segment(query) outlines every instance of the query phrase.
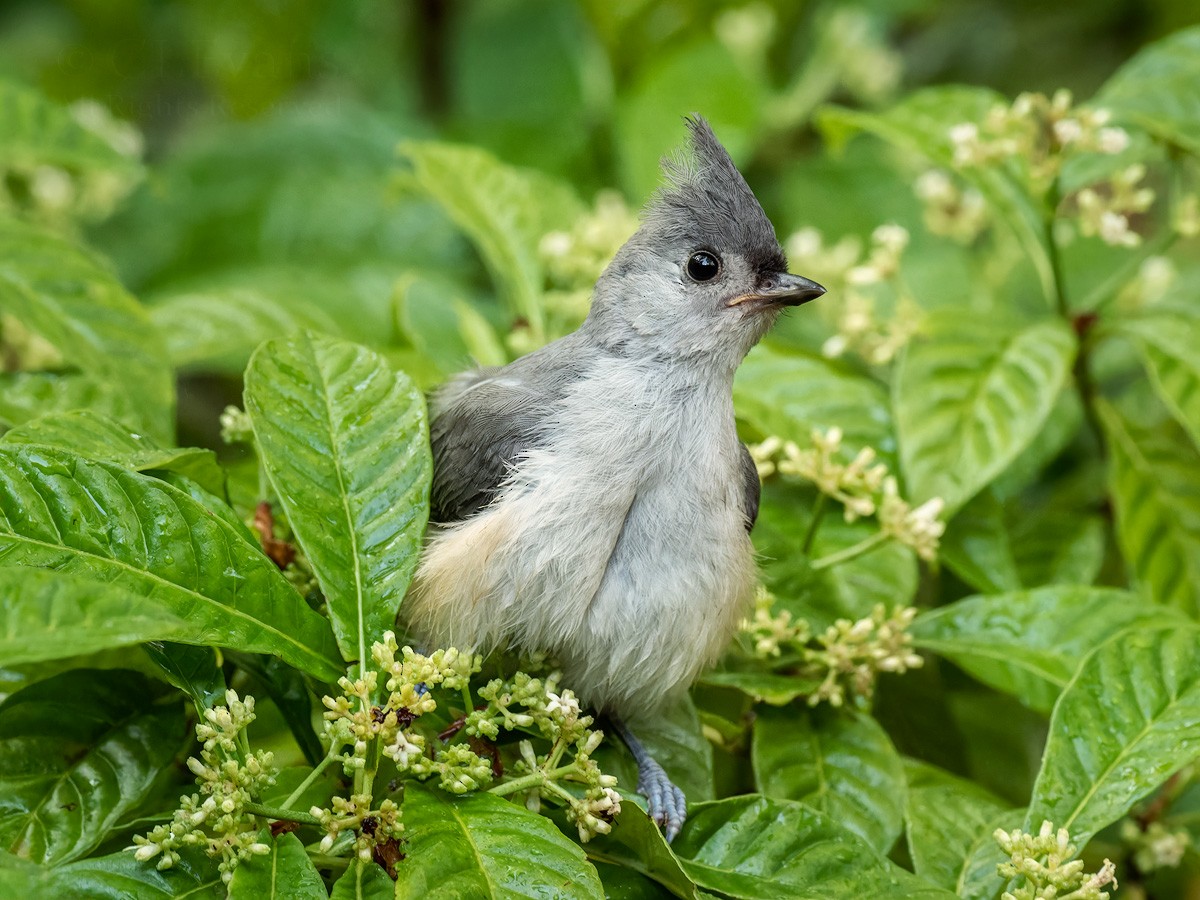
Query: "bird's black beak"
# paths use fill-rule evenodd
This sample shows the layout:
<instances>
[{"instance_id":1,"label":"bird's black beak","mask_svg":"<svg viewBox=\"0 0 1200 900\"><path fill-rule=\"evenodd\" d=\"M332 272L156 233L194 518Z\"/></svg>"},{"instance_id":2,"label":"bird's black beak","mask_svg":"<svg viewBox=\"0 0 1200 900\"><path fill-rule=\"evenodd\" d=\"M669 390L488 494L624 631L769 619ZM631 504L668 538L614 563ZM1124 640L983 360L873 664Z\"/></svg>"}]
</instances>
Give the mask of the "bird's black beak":
<instances>
[{"instance_id":1,"label":"bird's black beak","mask_svg":"<svg viewBox=\"0 0 1200 900\"><path fill-rule=\"evenodd\" d=\"M775 306L797 306L815 299L826 293L826 289L818 283L804 277L788 273L776 273L766 277L755 292L738 296L726 304L731 307L750 301L756 301L760 303Z\"/></svg>"}]
</instances>

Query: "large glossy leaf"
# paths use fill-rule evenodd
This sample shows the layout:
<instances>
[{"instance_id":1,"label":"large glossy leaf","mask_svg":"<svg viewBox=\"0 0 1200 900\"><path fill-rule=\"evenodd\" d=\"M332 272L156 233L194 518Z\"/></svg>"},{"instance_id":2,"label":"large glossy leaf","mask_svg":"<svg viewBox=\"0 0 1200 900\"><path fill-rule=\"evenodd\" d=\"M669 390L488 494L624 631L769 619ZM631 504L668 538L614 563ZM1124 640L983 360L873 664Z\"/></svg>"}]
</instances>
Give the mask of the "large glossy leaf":
<instances>
[{"instance_id":1,"label":"large glossy leaf","mask_svg":"<svg viewBox=\"0 0 1200 900\"><path fill-rule=\"evenodd\" d=\"M1159 138L1181 147L1195 154L1200 154L1200 28L1192 27L1175 33L1146 47L1120 68L1097 95L1095 104L1110 109L1121 120L1138 125Z\"/></svg>"},{"instance_id":2,"label":"large glossy leaf","mask_svg":"<svg viewBox=\"0 0 1200 900\"><path fill-rule=\"evenodd\" d=\"M1146 607L1135 594L1121 590L1062 585L1026 592L970 597L921 614L910 629L917 646L946 657L984 683L1014 696L1033 709L1048 713L1086 655L1099 644L1132 625L1176 621L1183 625L1188 620L1160 607Z\"/></svg>"},{"instance_id":3,"label":"large glossy leaf","mask_svg":"<svg viewBox=\"0 0 1200 900\"><path fill-rule=\"evenodd\" d=\"M1107 538L1106 523L1102 515L1076 508L1059 509L1048 505L1030 514L1023 510L1019 519L1010 523L1009 542L1022 584L1032 587L1054 584L1087 585L1096 580L1103 564Z\"/></svg>"},{"instance_id":4,"label":"large glossy leaf","mask_svg":"<svg viewBox=\"0 0 1200 900\"><path fill-rule=\"evenodd\" d=\"M523 317L538 334L542 333L544 314L541 303L543 273L536 253L542 235L556 228L568 227L583 210L570 188L538 172L510 167L480 148L429 142L404 142L400 150L412 164L416 183L436 202L475 245L514 314Z\"/></svg>"},{"instance_id":5,"label":"large glossy leaf","mask_svg":"<svg viewBox=\"0 0 1200 900\"><path fill-rule=\"evenodd\" d=\"M549 820L485 792L456 798L411 782L406 788L404 808L406 858L397 866L396 899L436 896L486 898L599 898L604 896L598 876L578 845L564 837Z\"/></svg>"},{"instance_id":6,"label":"large glossy leaf","mask_svg":"<svg viewBox=\"0 0 1200 900\"><path fill-rule=\"evenodd\" d=\"M330 900L391 900L398 895L397 888L383 868L375 863L355 860L336 882L330 896Z\"/></svg>"},{"instance_id":7,"label":"large glossy leaf","mask_svg":"<svg viewBox=\"0 0 1200 900\"><path fill-rule=\"evenodd\" d=\"M189 624L167 607L142 603L139 595L117 584L24 566L0 567L0 666L71 657L150 640L168 639L189 630Z\"/></svg>"},{"instance_id":8,"label":"large glossy leaf","mask_svg":"<svg viewBox=\"0 0 1200 900\"><path fill-rule=\"evenodd\" d=\"M170 764L185 739L186 723L180 703L157 705L153 702L158 692L146 677L133 671L78 669L55 676L18 691L0 705L0 793L5 799L0 815L0 843L7 850L40 863L57 864L80 858L100 844L108 832L145 798L162 769Z\"/></svg>"},{"instance_id":9,"label":"large glossy leaf","mask_svg":"<svg viewBox=\"0 0 1200 900\"><path fill-rule=\"evenodd\" d=\"M328 900L329 895L320 876L297 836L288 832L273 839L268 831L264 831L259 838L271 846L271 853L259 856L254 856L238 865L228 889L227 900Z\"/></svg>"},{"instance_id":10,"label":"large glossy leaf","mask_svg":"<svg viewBox=\"0 0 1200 900\"><path fill-rule=\"evenodd\" d=\"M159 641L145 643L142 650L157 668L159 675L170 684L180 689L191 698L198 714L202 716L204 711L227 702L227 685L219 654L210 647Z\"/></svg>"},{"instance_id":11,"label":"large glossy leaf","mask_svg":"<svg viewBox=\"0 0 1200 900\"><path fill-rule=\"evenodd\" d=\"M212 450L197 448L164 449L148 436L130 430L119 423L89 410L51 413L29 421L6 432L0 443L49 446L71 450L86 458L111 462L141 472L157 470L171 471L190 479L209 492L218 495L224 492L224 475Z\"/></svg>"},{"instance_id":12,"label":"large glossy leaf","mask_svg":"<svg viewBox=\"0 0 1200 900\"><path fill-rule=\"evenodd\" d=\"M1156 788L1174 772L1195 759L1200 748L1200 626L1141 627L1120 633L1098 647L1085 661L1055 705L1043 760L1026 818L1026 830L1035 829L1046 819L1068 830L1081 847L1094 833L1123 816L1135 802Z\"/></svg>"},{"instance_id":13,"label":"large glossy leaf","mask_svg":"<svg viewBox=\"0 0 1200 900\"><path fill-rule=\"evenodd\" d=\"M811 445L811 431L816 428L826 430L835 426L842 429L847 452L853 454L866 445L879 451L884 460L894 462L896 446L887 394L879 383L849 370L837 363L817 356L760 345L751 352L737 371L734 384L735 405L739 416L764 435L776 435L786 440L794 440L803 447Z\"/></svg>"},{"instance_id":14,"label":"large glossy leaf","mask_svg":"<svg viewBox=\"0 0 1200 900\"><path fill-rule=\"evenodd\" d=\"M666 890L670 895L686 899L697 897L695 886L684 872L659 829L640 807L626 800L609 834L596 836L582 846L592 863L607 863L652 880L659 885L657 896ZM555 816L561 827L570 835L575 828L567 823L564 816ZM602 872L607 897L612 893L610 881Z\"/></svg>"},{"instance_id":15,"label":"large glossy leaf","mask_svg":"<svg viewBox=\"0 0 1200 900\"><path fill-rule=\"evenodd\" d=\"M227 892L214 861L189 854L169 869L160 872L152 862L138 862L129 851L120 851L108 855L81 860L51 869L24 870L13 873L18 877L7 883L4 877L4 866L0 863L0 886L11 887L8 896L34 898L86 898L90 900L182 900L225 900Z\"/></svg>"},{"instance_id":16,"label":"large glossy leaf","mask_svg":"<svg viewBox=\"0 0 1200 900\"><path fill-rule=\"evenodd\" d=\"M854 834L840 827L830 818L801 803L747 795L692 807L688 821L673 846L688 875L701 887L733 897L772 900L783 897L799 900L859 900L866 897L911 898L950 900L954 895L928 884L876 854Z\"/></svg>"},{"instance_id":17,"label":"large glossy leaf","mask_svg":"<svg viewBox=\"0 0 1200 900\"><path fill-rule=\"evenodd\" d=\"M62 368L79 370L95 389L95 398L120 421L147 431L155 438L167 440L173 429L174 386L160 336L141 306L129 295L102 261L61 237L11 219L0 220L0 312L10 314L61 354ZM45 396L78 407L80 390L61 393L50 390ZM26 379L38 379L38 373L26 373ZM5 404L10 415L15 409Z\"/></svg>"},{"instance_id":18,"label":"large glossy leaf","mask_svg":"<svg viewBox=\"0 0 1200 900\"><path fill-rule=\"evenodd\" d=\"M1175 606L1193 615L1200 613L1200 483L1195 476L1200 467L1200 451L1171 429L1146 430L1134 428L1107 404L1101 404L1100 412L1110 451L1109 484L1116 515L1116 535L1133 578L1140 590L1153 602Z\"/></svg>"},{"instance_id":19,"label":"large glossy leaf","mask_svg":"<svg viewBox=\"0 0 1200 900\"><path fill-rule=\"evenodd\" d=\"M158 299L151 308L151 316L165 337L167 351L174 366L187 370L218 371L239 374L254 350L263 341L309 328L335 334L339 330L337 324L321 310L295 297L280 297L269 291L243 287L217 288L174 294Z\"/></svg>"},{"instance_id":20,"label":"large glossy leaf","mask_svg":"<svg viewBox=\"0 0 1200 900\"><path fill-rule=\"evenodd\" d=\"M918 777L910 779L905 810L905 823L908 848L915 872L933 884L958 892L963 886L964 863L971 856L976 841L991 834L990 824L1009 808L1007 804L975 783L923 766Z\"/></svg>"},{"instance_id":21,"label":"large glossy leaf","mask_svg":"<svg viewBox=\"0 0 1200 900\"><path fill-rule=\"evenodd\" d=\"M1195 351L1200 344L1200 318L1193 313L1181 309L1155 312L1142 316L1126 318L1119 322L1120 330L1136 341L1155 389L1177 420L1188 432L1193 442L1200 447L1200 362ZM1197 97L1197 115L1200 116L1200 93Z\"/></svg>"},{"instance_id":22,"label":"large glossy leaf","mask_svg":"<svg viewBox=\"0 0 1200 900\"><path fill-rule=\"evenodd\" d=\"M333 680L343 671L328 623L308 607L268 558L244 540L234 528L173 487L108 463L92 462L60 449L0 447L0 564L48 567L75 576L109 582L168 610L189 624L189 632L174 639L274 654L317 677Z\"/></svg>"},{"instance_id":23,"label":"large glossy leaf","mask_svg":"<svg viewBox=\"0 0 1200 900\"><path fill-rule=\"evenodd\" d=\"M361 346L306 332L264 344L255 354L246 372L246 408L252 419L262 459L293 530L323 589L343 656L350 661L367 660L371 644L392 628L417 560L427 519L432 466L424 399L406 376L392 371L381 357Z\"/></svg>"},{"instance_id":24,"label":"large glossy leaf","mask_svg":"<svg viewBox=\"0 0 1200 900\"><path fill-rule=\"evenodd\" d=\"M902 149L925 157L935 164L947 169L954 168L954 147L949 135L952 127L961 123L982 123L993 108L1006 102L1004 97L990 89L964 86L937 86L914 91L886 111L876 112L827 106L818 112L818 123L829 141L836 149L857 131L869 132ZM983 195L992 209L1012 231L1025 254L1034 267L1047 297L1054 296L1054 276L1044 240L1041 216L1024 187L1003 168L992 165L962 167L960 174Z\"/></svg>"},{"instance_id":25,"label":"large glossy leaf","mask_svg":"<svg viewBox=\"0 0 1200 900\"><path fill-rule=\"evenodd\" d=\"M1075 353L1075 338L1066 326L1052 320L1007 330L993 322L950 315L930 318L927 333L908 346L901 359L894 384L895 410L901 457L909 491L916 502L941 496L952 510L960 506L999 475L1032 440L1042 427L1067 379Z\"/></svg>"},{"instance_id":26,"label":"large glossy leaf","mask_svg":"<svg viewBox=\"0 0 1200 900\"><path fill-rule=\"evenodd\" d=\"M849 712L836 714L793 708L760 709L753 728L752 759L756 786L764 796L801 802L825 814L862 839L880 854L888 853L902 830L905 795L904 765L886 733L868 714Z\"/></svg>"}]
</instances>

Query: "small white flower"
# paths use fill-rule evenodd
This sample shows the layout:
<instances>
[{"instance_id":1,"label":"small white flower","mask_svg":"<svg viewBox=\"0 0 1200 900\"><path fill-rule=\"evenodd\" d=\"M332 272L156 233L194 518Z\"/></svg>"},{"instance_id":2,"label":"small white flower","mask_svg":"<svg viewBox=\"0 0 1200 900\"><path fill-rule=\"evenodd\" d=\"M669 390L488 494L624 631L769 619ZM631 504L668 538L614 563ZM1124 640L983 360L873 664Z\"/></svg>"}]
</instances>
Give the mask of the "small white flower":
<instances>
[{"instance_id":1,"label":"small white flower","mask_svg":"<svg viewBox=\"0 0 1200 900\"><path fill-rule=\"evenodd\" d=\"M1130 143L1129 135L1124 129L1117 127L1101 128L1096 137L1096 147L1099 152L1107 154L1118 154L1127 149Z\"/></svg>"},{"instance_id":2,"label":"small white flower","mask_svg":"<svg viewBox=\"0 0 1200 900\"><path fill-rule=\"evenodd\" d=\"M1078 141L1084 136L1084 129L1082 125L1078 120L1071 118L1066 118L1055 122L1052 127L1055 137L1061 145L1067 145Z\"/></svg>"}]
</instances>

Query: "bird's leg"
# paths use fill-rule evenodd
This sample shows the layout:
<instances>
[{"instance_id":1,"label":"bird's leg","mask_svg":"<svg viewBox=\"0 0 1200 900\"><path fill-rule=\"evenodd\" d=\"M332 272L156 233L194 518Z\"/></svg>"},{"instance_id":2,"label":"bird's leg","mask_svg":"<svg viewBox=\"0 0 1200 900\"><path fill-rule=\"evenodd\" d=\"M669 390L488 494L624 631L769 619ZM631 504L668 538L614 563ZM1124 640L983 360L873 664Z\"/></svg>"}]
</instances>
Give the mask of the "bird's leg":
<instances>
[{"instance_id":1,"label":"bird's leg","mask_svg":"<svg viewBox=\"0 0 1200 900\"><path fill-rule=\"evenodd\" d=\"M682 790L671 781L663 768L621 719L610 715L609 720L618 734L622 737L638 766L638 779L637 792L647 797L649 817L661 827L668 842L672 841L679 832L687 816L686 798Z\"/></svg>"}]
</instances>

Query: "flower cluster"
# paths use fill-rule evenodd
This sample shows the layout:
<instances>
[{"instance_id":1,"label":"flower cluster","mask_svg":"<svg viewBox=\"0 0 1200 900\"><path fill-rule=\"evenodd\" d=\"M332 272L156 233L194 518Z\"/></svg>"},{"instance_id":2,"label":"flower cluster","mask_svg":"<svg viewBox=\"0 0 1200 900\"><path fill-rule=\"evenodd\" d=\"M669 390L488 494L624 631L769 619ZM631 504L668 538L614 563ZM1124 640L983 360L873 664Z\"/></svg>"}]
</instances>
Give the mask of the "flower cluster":
<instances>
[{"instance_id":1,"label":"flower cluster","mask_svg":"<svg viewBox=\"0 0 1200 900\"><path fill-rule=\"evenodd\" d=\"M914 607L897 608L889 617L882 603L874 607L870 616L854 621L839 619L822 634L816 637L817 648L806 650L807 674L824 673L819 687L809 695L808 702L814 706L825 700L835 707L843 705L848 695L868 699L872 696L877 675L881 672L901 673L923 665L923 659L911 649L912 638L907 630L917 613Z\"/></svg>"},{"instance_id":2,"label":"flower cluster","mask_svg":"<svg viewBox=\"0 0 1200 900\"><path fill-rule=\"evenodd\" d=\"M922 201L924 223L931 233L947 237L965 245L972 244L991 223L990 215L983 196L973 188L960 186L950 174L940 169L931 169L920 175L914 185L915 195Z\"/></svg>"},{"instance_id":3,"label":"flower cluster","mask_svg":"<svg viewBox=\"0 0 1200 900\"><path fill-rule=\"evenodd\" d=\"M1146 172L1145 165L1135 164L1119 171L1102 185L1084 188L1075 194L1080 231L1086 236L1099 236L1107 245L1131 247L1140 244L1141 238L1130 226L1130 216L1143 213L1153 204L1155 195L1152 189L1138 186Z\"/></svg>"},{"instance_id":4,"label":"flower cluster","mask_svg":"<svg viewBox=\"0 0 1200 900\"><path fill-rule=\"evenodd\" d=\"M939 518L944 510L944 500L935 497L914 508L899 496L896 479L890 476L884 479L878 511L878 519L883 533L912 548L922 560L932 561L936 556L941 537L945 530L945 523Z\"/></svg>"},{"instance_id":5,"label":"flower cluster","mask_svg":"<svg viewBox=\"0 0 1200 900\"><path fill-rule=\"evenodd\" d=\"M576 826L581 840L585 842L597 834L607 834L621 807L619 794L615 791L616 778L603 773L591 757L603 739L603 732L592 730L593 718L583 714L578 700L570 690L559 690L556 673L542 680L519 672L512 680L494 679L476 693L488 703L466 716L465 728L467 735L494 740L502 729L535 729L550 742L550 749L542 756L537 755L530 740L520 741L520 757L513 766L514 779L492 789L496 794L523 794L527 806L537 809L542 798L554 798L566 804L568 820ZM562 786L562 781L583 785L583 797L577 797ZM569 751L573 758L567 763L562 762Z\"/></svg>"},{"instance_id":6,"label":"flower cluster","mask_svg":"<svg viewBox=\"0 0 1200 900\"><path fill-rule=\"evenodd\" d=\"M814 636L808 623L802 620L793 622L791 613L785 610L775 612L773 596L760 589L753 618L742 623L742 630L753 643L753 653L757 658L767 660L786 654L799 657L799 664L789 665L790 673L817 684L807 697L810 706L824 702L839 708L849 699L869 699L873 694L876 678L880 672L900 673L923 666L923 660L912 648L912 639L907 630L917 613L913 607L897 608L889 617L883 605L877 605L870 615L859 620L839 619L822 633Z\"/></svg>"},{"instance_id":7,"label":"flower cluster","mask_svg":"<svg viewBox=\"0 0 1200 900\"><path fill-rule=\"evenodd\" d=\"M1147 824L1144 830L1134 821L1126 819L1121 828L1121 837L1125 844L1132 850L1134 862L1140 871L1148 873L1163 868L1172 868L1177 867L1192 844L1191 836L1185 828L1170 829L1161 822L1156 821Z\"/></svg>"},{"instance_id":8,"label":"flower cluster","mask_svg":"<svg viewBox=\"0 0 1200 900\"><path fill-rule=\"evenodd\" d=\"M849 462L845 462L842 453L843 434L840 428L834 427L824 431L815 428L811 433L812 447L804 450L792 441L785 442L774 435L748 449L761 477L777 474L797 477L813 483L821 493L843 504L843 516L848 523L862 517L876 515L883 535L913 549L920 558L931 562L935 557L946 524L939 518L944 510L942 498L933 498L914 508L900 496L896 479L889 474L887 466L876 461L876 451L870 447L863 447Z\"/></svg>"},{"instance_id":9,"label":"flower cluster","mask_svg":"<svg viewBox=\"0 0 1200 900\"><path fill-rule=\"evenodd\" d=\"M1045 820L1036 836L1017 830L1007 832L998 828L993 835L1003 852L1010 856L1010 861L997 865L999 876L1009 880L1020 879L1021 883L1002 895L1003 900L1107 900L1109 893L1100 889L1110 884L1116 889L1115 865L1106 859L1099 872L1092 874L1085 873L1083 861L1076 859L1077 850L1065 828L1055 830L1051 822Z\"/></svg>"},{"instance_id":10,"label":"flower cluster","mask_svg":"<svg viewBox=\"0 0 1200 900\"><path fill-rule=\"evenodd\" d=\"M982 123L959 123L949 129L948 136L953 148L953 163L961 168L1005 161L1020 161L1027 169L1030 182L1039 190L1045 190L1058 175L1066 156L1081 152L1120 154L1130 145L1129 135L1122 129L1108 125L1112 115L1107 110L1074 107L1071 92L1061 88L1050 97L1039 93L1021 93L1010 106L1001 104L990 110Z\"/></svg>"},{"instance_id":11,"label":"flower cluster","mask_svg":"<svg viewBox=\"0 0 1200 900\"><path fill-rule=\"evenodd\" d=\"M786 249L797 268L810 273L842 298L834 325L837 332L825 342L821 351L828 357L839 357L851 350L873 365L887 365L918 331L920 322L919 307L905 291L899 277L901 257L909 242L908 231L897 224L885 224L875 229L866 248L854 237L846 237L827 247L819 231L813 228L801 229L786 240ZM881 311L889 308L892 314L886 315Z\"/></svg>"},{"instance_id":12,"label":"flower cluster","mask_svg":"<svg viewBox=\"0 0 1200 900\"><path fill-rule=\"evenodd\" d=\"M253 426L249 414L235 405L227 405L219 417L220 435L224 443L229 444L241 443L246 444L252 444L254 440Z\"/></svg>"},{"instance_id":13,"label":"flower cluster","mask_svg":"<svg viewBox=\"0 0 1200 900\"><path fill-rule=\"evenodd\" d=\"M224 881L229 881L237 864L252 855L268 853L270 848L257 839L263 822L247 807L255 802L264 790L274 784L276 770L271 752L262 751L249 752L245 747L244 731L255 718L253 696L242 699L231 689L226 695L226 705L205 710L203 721L196 726L196 736L203 743L199 758L189 758L188 767L196 777L199 791L183 798L170 823L157 826L145 836L135 836L132 848L138 861L147 861L158 857L157 868L163 871L178 862L180 848L202 847L211 856L220 857L219 870Z\"/></svg>"},{"instance_id":14,"label":"flower cluster","mask_svg":"<svg viewBox=\"0 0 1200 900\"><path fill-rule=\"evenodd\" d=\"M11 209L45 222L58 223L71 219L98 220L110 215L136 184L139 176L136 161L142 154L142 139L136 128L113 117L107 109L94 101L83 100L69 107L68 112L77 125L99 138L129 163L80 164L57 164L13 158L0 167L0 210Z\"/></svg>"}]
</instances>

